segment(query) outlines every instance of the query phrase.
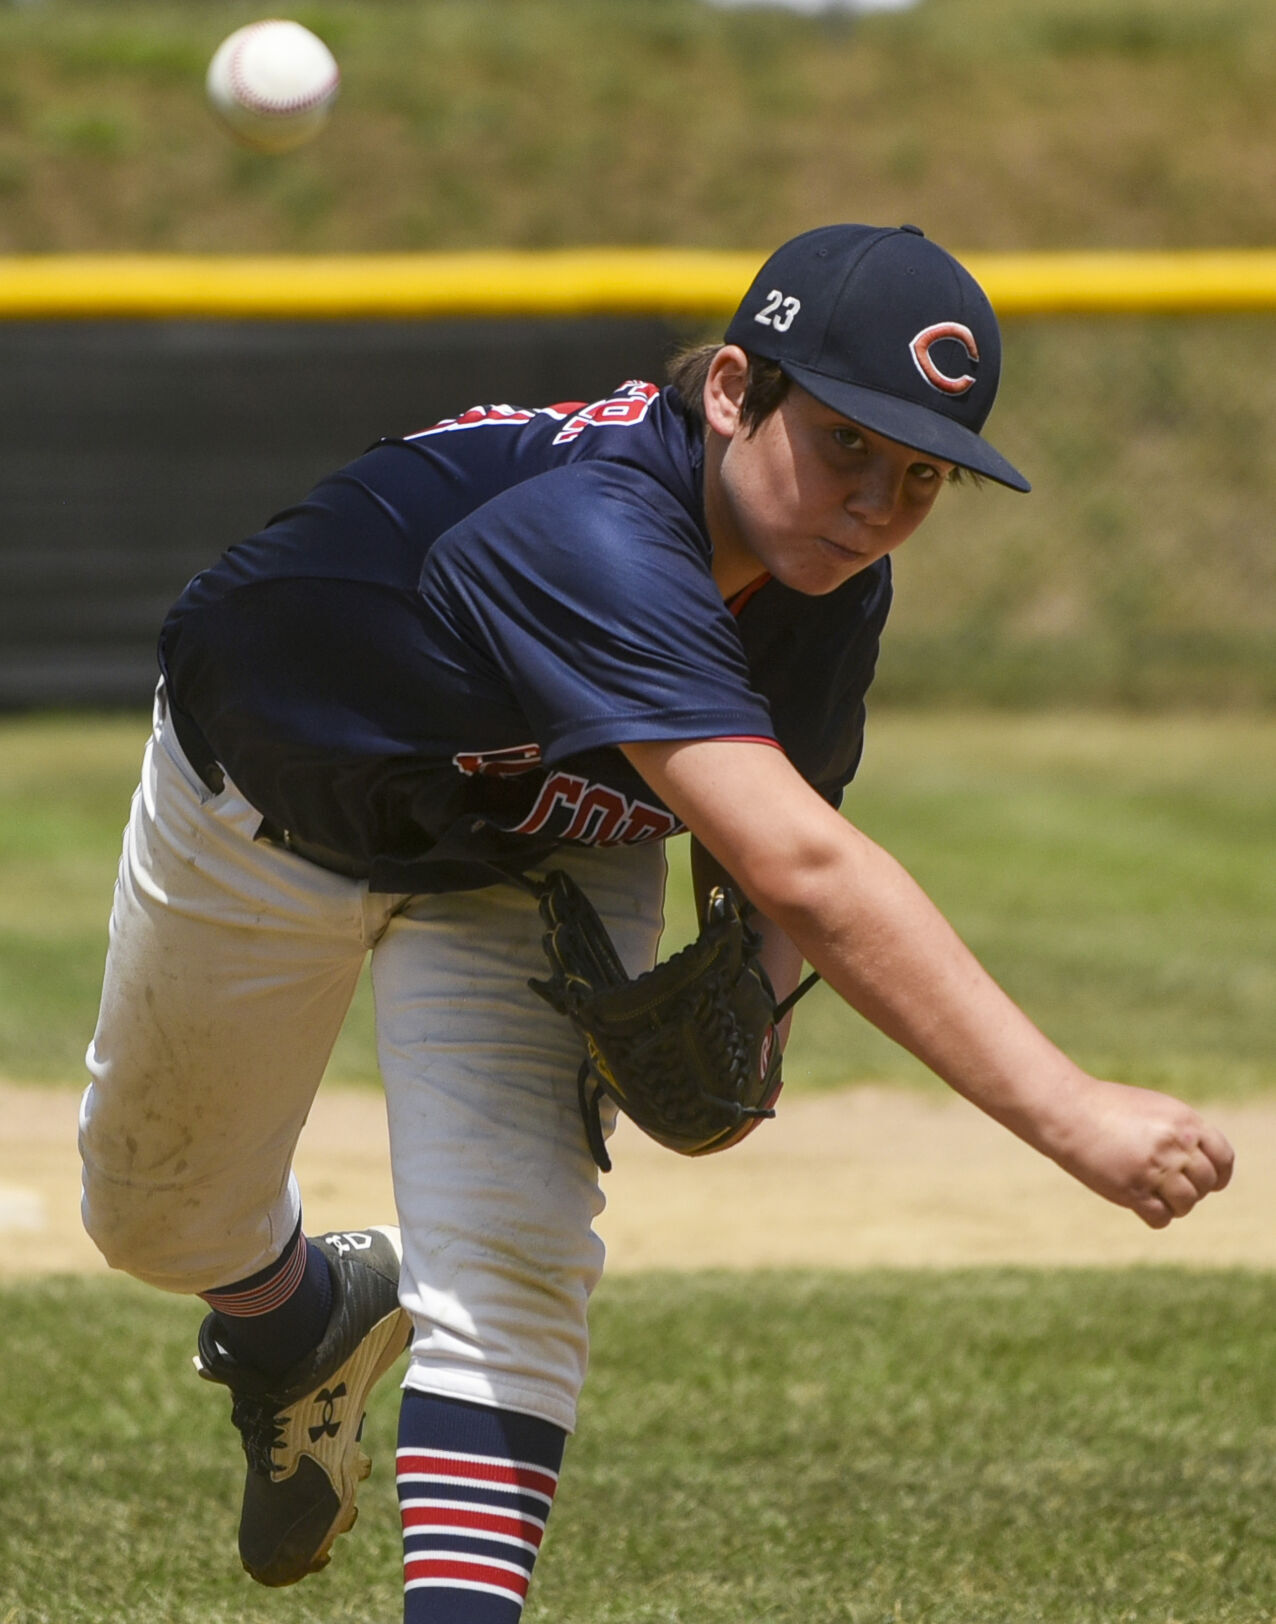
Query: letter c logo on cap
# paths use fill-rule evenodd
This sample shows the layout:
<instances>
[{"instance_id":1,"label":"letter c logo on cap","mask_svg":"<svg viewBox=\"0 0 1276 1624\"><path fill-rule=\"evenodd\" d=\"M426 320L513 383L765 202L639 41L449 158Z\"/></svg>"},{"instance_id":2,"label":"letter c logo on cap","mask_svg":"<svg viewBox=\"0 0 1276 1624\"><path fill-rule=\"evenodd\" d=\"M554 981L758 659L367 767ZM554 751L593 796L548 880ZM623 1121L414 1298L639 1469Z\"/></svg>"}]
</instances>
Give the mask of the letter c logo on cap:
<instances>
[{"instance_id":1,"label":"letter c logo on cap","mask_svg":"<svg viewBox=\"0 0 1276 1624\"><path fill-rule=\"evenodd\" d=\"M933 345L944 339L954 340L963 346L972 361L980 359L977 343L969 328L956 322L940 322L923 329L911 340L909 348L914 362L922 376L933 387L952 396L966 393L978 380L969 372L956 378L941 371L929 353Z\"/></svg>"}]
</instances>

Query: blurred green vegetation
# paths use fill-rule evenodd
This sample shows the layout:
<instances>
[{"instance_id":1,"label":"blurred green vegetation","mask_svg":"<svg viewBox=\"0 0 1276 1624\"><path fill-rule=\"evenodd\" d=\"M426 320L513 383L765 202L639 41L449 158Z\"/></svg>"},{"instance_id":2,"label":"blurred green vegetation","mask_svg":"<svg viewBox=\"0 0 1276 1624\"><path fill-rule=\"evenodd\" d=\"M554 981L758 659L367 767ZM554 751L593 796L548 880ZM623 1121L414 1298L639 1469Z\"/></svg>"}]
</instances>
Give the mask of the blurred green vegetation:
<instances>
[{"instance_id":1,"label":"blurred green vegetation","mask_svg":"<svg viewBox=\"0 0 1276 1624\"><path fill-rule=\"evenodd\" d=\"M987 433L1034 482L1026 498L990 486L945 491L940 509L895 557L897 593L879 672L879 694L894 703L1223 708L1276 705L1276 465L1270 443L1276 408L1276 316L1269 317L1025 322L1007 324L1004 384Z\"/></svg>"},{"instance_id":2,"label":"blurred green vegetation","mask_svg":"<svg viewBox=\"0 0 1276 1624\"><path fill-rule=\"evenodd\" d=\"M1271 839L1276 798L1276 717L945 714L885 711L871 719L867 759L847 797L846 812L913 872L996 976L1051 1036L1090 1069L1128 1081L1167 1087L1195 1099L1252 1094L1276 1087L1270 1013L1276 1005L1276 866ZM77 1082L94 1023L119 841L147 729L143 718L26 717L0 721L0 1077ZM793 1090L877 1079L940 1088L922 1067L819 986L800 1007L785 1070ZM376 1078L371 995L365 975L329 1070L337 1079L371 1082ZM695 931L683 841L674 841L665 952Z\"/></svg>"},{"instance_id":3,"label":"blurred green vegetation","mask_svg":"<svg viewBox=\"0 0 1276 1624\"><path fill-rule=\"evenodd\" d=\"M864 763L843 804L848 817L904 863L995 976L1050 1036L1089 1070L1123 1081L1170 1089L1198 1100L1266 1091L1276 1085L1270 1014L1276 1006L1276 724L1272 718L891 712L873 709ZM880 1077L940 1089L932 1075L819 985L798 1008L785 1074L794 1087L826 1087ZM691 917L676 863L670 937L688 935Z\"/></svg>"},{"instance_id":4,"label":"blurred green vegetation","mask_svg":"<svg viewBox=\"0 0 1276 1624\"><path fill-rule=\"evenodd\" d=\"M0 1039L0 1075L18 1079L82 1079L82 1059L93 1029L100 990L112 889L124 827L149 727L142 717L83 719L55 715L9 719L0 724Z\"/></svg>"},{"instance_id":5,"label":"blurred green vegetation","mask_svg":"<svg viewBox=\"0 0 1276 1624\"><path fill-rule=\"evenodd\" d=\"M44 0L0 9L0 250L177 249L193 251L368 250L615 243L766 247L797 230L835 218L913 219L959 251L1050 247L1240 245L1275 242L1276 11L1264 0L926 0L907 12L804 17L782 9L722 10L695 0L334 0L290 11L329 41L343 66L343 95L331 128L308 149L275 161L237 148L215 127L202 102L203 69L221 37L260 12L245 0Z\"/></svg>"}]
</instances>

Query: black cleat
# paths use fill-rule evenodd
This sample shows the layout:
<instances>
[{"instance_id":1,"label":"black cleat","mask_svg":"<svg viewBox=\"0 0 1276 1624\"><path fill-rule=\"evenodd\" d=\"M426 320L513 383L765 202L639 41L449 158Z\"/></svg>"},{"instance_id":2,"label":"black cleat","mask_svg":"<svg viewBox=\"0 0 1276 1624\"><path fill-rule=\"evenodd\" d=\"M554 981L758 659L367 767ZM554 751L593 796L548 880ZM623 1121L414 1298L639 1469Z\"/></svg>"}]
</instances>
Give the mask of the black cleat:
<instances>
[{"instance_id":1,"label":"black cleat","mask_svg":"<svg viewBox=\"0 0 1276 1624\"><path fill-rule=\"evenodd\" d=\"M354 1525L356 1487L371 1471L371 1462L359 1445L368 1394L411 1341L411 1320L397 1302L401 1247L397 1228L377 1227L362 1231L335 1232L310 1240L329 1260L333 1293L332 1311L323 1339L313 1352L289 1370L271 1378L235 1361L215 1341L215 1317L210 1314L201 1325L195 1362L199 1375L231 1389L233 1422L241 1433L247 1468L239 1532L239 1551L244 1568L261 1584L274 1587L289 1585L326 1566L335 1538Z\"/></svg>"}]
</instances>

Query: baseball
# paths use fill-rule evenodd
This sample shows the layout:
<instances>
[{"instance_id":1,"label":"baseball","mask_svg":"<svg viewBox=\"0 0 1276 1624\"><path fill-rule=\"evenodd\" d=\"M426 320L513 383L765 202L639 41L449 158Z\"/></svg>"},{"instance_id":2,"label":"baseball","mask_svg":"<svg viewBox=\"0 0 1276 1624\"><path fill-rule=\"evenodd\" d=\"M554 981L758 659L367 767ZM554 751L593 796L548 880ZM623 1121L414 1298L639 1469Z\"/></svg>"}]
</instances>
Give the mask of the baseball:
<instances>
[{"instance_id":1,"label":"baseball","mask_svg":"<svg viewBox=\"0 0 1276 1624\"><path fill-rule=\"evenodd\" d=\"M244 26L224 40L211 59L205 84L210 105L227 128L240 140L261 152L280 153L300 146L313 137L326 121L339 90L340 70L330 50L316 35L294 21L268 19Z\"/></svg>"}]
</instances>

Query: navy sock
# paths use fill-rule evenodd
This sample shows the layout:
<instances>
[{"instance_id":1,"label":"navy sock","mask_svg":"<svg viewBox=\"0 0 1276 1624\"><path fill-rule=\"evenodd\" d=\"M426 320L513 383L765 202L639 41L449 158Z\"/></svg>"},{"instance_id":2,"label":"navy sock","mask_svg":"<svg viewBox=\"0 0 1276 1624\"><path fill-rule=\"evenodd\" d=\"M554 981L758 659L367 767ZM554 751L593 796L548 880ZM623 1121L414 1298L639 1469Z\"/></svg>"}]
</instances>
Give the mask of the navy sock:
<instances>
[{"instance_id":1,"label":"navy sock","mask_svg":"<svg viewBox=\"0 0 1276 1624\"><path fill-rule=\"evenodd\" d=\"M327 1326L332 1306L331 1278L326 1257L316 1246L309 1245L299 1226L278 1260L250 1277L200 1295L216 1315L218 1342L237 1360L269 1375L280 1374L306 1355L319 1343Z\"/></svg>"},{"instance_id":2,"label":"navy sock","mask_svg":"<svg viewBox=\"0 0 1276 1624\"><path fill-rule=\"evenodd\" d=\"M404 1624L518 1624L554 1494L566 1438L564 1430L540 1418L407 1390L401 1406L397 1467L405 1556Z\"/></svg>"}]
</instances>

